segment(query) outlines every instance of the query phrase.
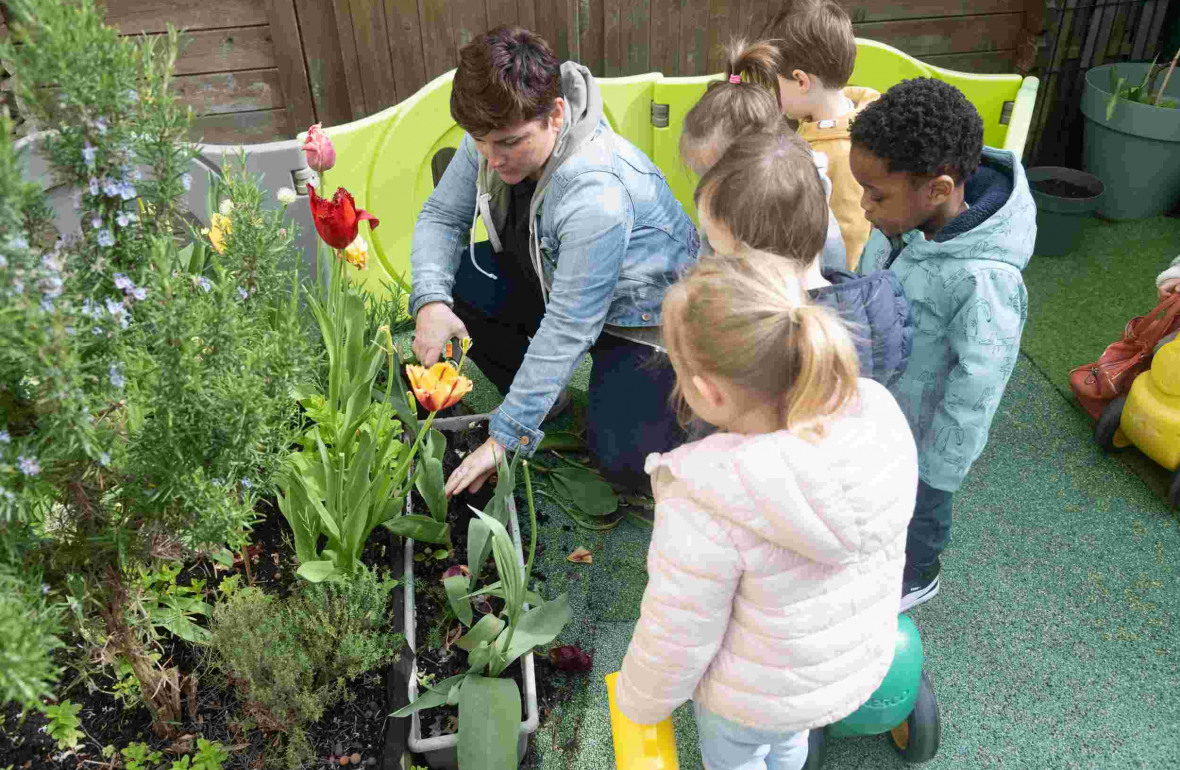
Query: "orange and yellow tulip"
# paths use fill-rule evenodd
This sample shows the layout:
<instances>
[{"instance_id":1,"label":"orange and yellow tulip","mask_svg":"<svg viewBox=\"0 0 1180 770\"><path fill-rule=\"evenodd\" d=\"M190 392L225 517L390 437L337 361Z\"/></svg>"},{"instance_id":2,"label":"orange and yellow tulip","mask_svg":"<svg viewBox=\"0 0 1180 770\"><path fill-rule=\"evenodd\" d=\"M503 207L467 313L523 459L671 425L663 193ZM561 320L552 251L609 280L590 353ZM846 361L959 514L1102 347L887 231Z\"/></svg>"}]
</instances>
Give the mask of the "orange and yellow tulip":
<instances>
[{"instance_id":1,"label":"orange and yellow tulip","mask_svg":"<svg viewBox=\"0 0 1180 770\"><path fill-rule=\"evenodd\" d=\"M418 402L427 410L433 412L440 411L457 403L472 389L473 385L470 379L460 376L458 369L451 362L440 362L429 368L413 365L406 365L406 372L412 390Z\"/></svg>"}]
</instances>

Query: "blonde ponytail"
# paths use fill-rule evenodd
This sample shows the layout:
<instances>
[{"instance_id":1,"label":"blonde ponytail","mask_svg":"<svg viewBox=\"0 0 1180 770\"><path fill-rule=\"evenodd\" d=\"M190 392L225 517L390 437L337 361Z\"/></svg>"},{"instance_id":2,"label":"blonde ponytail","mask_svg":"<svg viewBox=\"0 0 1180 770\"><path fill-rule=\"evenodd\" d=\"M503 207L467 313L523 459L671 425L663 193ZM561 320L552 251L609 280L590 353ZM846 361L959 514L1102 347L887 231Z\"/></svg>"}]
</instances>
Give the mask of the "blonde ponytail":
<instances>
[{"instance_id":1,"label":"blonde ponytail","mask_svg":"<svg viewBox=\"0 0 1180 770\"><path fill-rule=\"evenodd\" d=\"M773 94L776 107L780 100L778 73L780 66L780 57L776 49L768 43L763 42L751 44L745 39L732 39L725 49L726 57L725 80L710 86L723 88L727 85L746 85L761 88ZM736 84L731 81L735 75L742 81ZM772 121L774 116L769 116Z\"/></svg>"},{"instance_id":2,"label":"blonde ponytail","mask_svg":"<svg viewBox=\"0 0 1180 770\"><path fill-rule=\"evenodd\" d=\"M808 303L802 288L801 274L791 262L763 254L752 253L733 256L718 256L699 263L667 293L663 307L664 341L680 378L697 374L712 374L738 386L755 398L779 404L780 426L810 440L823 435L827 421L854 401L858 387L859 366L853 341L843 322L828 309Z\"/></svg>"}]
</instances>

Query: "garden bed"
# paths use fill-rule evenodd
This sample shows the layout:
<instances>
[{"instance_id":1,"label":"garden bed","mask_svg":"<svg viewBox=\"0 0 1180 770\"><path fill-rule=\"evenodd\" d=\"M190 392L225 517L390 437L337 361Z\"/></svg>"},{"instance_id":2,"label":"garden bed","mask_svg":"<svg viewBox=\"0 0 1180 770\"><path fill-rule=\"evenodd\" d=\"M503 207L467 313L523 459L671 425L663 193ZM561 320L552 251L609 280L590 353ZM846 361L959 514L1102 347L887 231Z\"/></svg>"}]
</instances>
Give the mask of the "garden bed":
<instances>
[{"instance_id":1,"label":"garden bed","mask_svg":"<svg viewBox=\"0 0 1180 770\"><path fill-rule=\"evenodd\" d=\"M105 767L102 748L109 745L121 749L134 742L144 742L170 759L191 751L198 738L221 742L231 755L223 764L224 770L259 770L270 752L281 752L278 733L269 733L260 728L268 716L253 714L238 692L220 673L209 668L202 648L167 634L160 651L162 661L171 660L183 674L196 674L195 715L187 704L177 740L159 740L153 731L149 711L143 704L130 708L111 692L115 682L96 680L97 689L88 693L84 682L58 695L82 706L78 718L86 734L76 752L60 752L45 729L48 720L37 712L20 721L18 709L11 705L4 709L0 740L0 766L21 769ZM398 767L404 740L402 736L391 760L384 759L387 737L397 720L389 720L391 694L405 692L406 674L397 663L383 672L371 672L349 682L347 699L305 730L321 767L339 767L339 756L359 755L362 767ZM253 585L272 595L287 596L298 579L289 526L271 500L258 503L261 520L254 528L249 552ZM400 578L402 542L380 527L368 540L361 559L371 568L390 569ZM233 570L217 569L205 561L187 565L176 580L180 586L204 579L210 604L221 581L236 574L244 586L249 581L240 553ZM393 630L402 631L401 591L394 591L389 621Z\"/></svg>"}]
</instances>

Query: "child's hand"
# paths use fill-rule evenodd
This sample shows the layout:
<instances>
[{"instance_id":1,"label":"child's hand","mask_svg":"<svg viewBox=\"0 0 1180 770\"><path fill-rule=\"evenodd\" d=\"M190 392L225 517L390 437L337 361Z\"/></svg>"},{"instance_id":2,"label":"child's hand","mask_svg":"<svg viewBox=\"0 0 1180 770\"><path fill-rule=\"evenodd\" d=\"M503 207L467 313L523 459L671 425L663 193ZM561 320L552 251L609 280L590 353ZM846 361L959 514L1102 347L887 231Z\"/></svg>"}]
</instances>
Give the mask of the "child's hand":
<instances>
[{"instance_id":1,"label":"child's hand","mask_svg":"<svg viewBox=\"0 0 1180 770\"><path fill-rule=\"evenodd\" d=\"M1167 280L1158 286L1158 290L1159 298L1161 301L1166 298L1168 294L1180 293L1180 277Z\"/></svg>"}]
</instances>

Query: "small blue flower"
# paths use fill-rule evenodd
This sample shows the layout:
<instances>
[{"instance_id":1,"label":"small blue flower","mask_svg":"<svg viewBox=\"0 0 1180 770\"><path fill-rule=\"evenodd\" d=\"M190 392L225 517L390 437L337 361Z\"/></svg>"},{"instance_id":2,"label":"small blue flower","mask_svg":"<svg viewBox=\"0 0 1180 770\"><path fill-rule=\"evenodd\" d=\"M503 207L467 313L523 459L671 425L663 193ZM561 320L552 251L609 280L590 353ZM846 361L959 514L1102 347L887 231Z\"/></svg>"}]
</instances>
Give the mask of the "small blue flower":
<instances>
[{"instance_id":1,"label":"small blue flower","mask_svg":"<svg viewBox=\"0 0 1180 770\"><path fill-rule=\"evenodd\" d=\"M185 172L181 177L181 181L185 191L190 191L192 183L192 179L191 174Z\"/></svg>"},{"instance_id":2,"label":"small blue flower","mask_svg":"<svg viewBox=\"0 0 1180 770\"><path fill-rule=\"evenodd\" d=\"M111 363L108 372L109 380L111 385L119 389L123 389L125 385L125 379L121 370L121 364Z\"/></svg>"},{"instance_id":3,"label":"small blue flower","mask_svg":"<svg viewBox=\"0 0 1180 770\"><path fill-rule=\"evenodd\" d=\"M58 257L58 253L54 253L43 255L41 262L43 267L50 272L60 272L62 268L62 264Z\"/></svg>"},{"instance_id":4,"label":"small blue flower","mask_svg":"<svg viewBox=\"0 0 1180 770\"><path fill-rule=\"evenodd\" d=\"M92 334L95 336L101 336L103 333L102 329L96 326L97 327L92 327Z\"/></svg>"},{"instance_id":5,"label":"small blue flower","mask_svg":"<svg viewBox=\"0 0 1180 770\"><path fill-rule=\"evenodd\" d=\"M241 287L237 287L237 291L239 295L239 297L243 300L247 299L249 295L248 291Z\"/></svg>"},{"instance_id":6,"label":"small blue flower","mask_svg":"<svg viewBox=\"0 0 1180 770\"><path fill-rule=\"evenodd\" d=\"M95 165L95 148L91 146L89 142L87 141L82 151L85 164L88 168L93 169Z\"/></svg>"},{"instance_id":7,"label":"small blue flower","mask_svg":"<svg viewBox=\"0 0 1180 770\"><path fill-rule=\"evenodd\" d=\"M131 171L130 175L130 179L135 182L141 181L143 177L142 173L137 167Z\"/></svg>"},{"instance_id":8,"label":"small blue flower","mask_svg":"<svg viewBox=\"0 0 1180 770\"><path fill-rule=\"evenodd\" d=\"M102 312L101 308L96 305L90 298L84 298L82 305L82 314L88 317L95 319L101 318Z\"/></svg>"},{"instance_id":9,"label":"small blue flower","mask_svg":"<svg viewBox=\"0 0 1180 770\"><path fill-rule=\"evenodd\" d=\"M49 297L43 297L41 301L40 306L43 311L47 313L52 313L54 309L53 299Z\"/></svg>"},{"instance_id":10,"label":"small blue flower","mask_svg":"<svg viewBox=\"0 0 1180 770\"><path fill-rule=\"evenodd\" d=\"M98 231L97 241L100 246L105 247L110 247L114 245L115 241L114 237L109 229L104 228Z\"/></svg>"},{"instance_id":11,"label":"small blue flower","mask_svg":"<svg viewBox=\"0 0 1180 770\"><path fill-rule=\"evenodd\" d=\"M66 331L69 336L75 336L77 332L75 326L67 326Z\"/></svg>"},{"instance_id":12,"label":"small blue flower","mask_svg":"<svg viewBox=\"0 0 1180 770\"><path fill-rule=\"evenodd\" d=\"M243 488L249 489L253 486L252 482L247 478L241 478L241 484Z\"/></svg>"},{"instance_id":13,"label":"small blue flower","mask_svg":"<svg viewBox=\"0 0 1180 770\"><path fill-rule=\"evenodd\" d=\"M120 211L116 217L116 221L119 227L127 227L131 221L127 212Z\"/></svg>"},{"instance_id":14,"label":"small blue flower","mask_svg":"<svg viewBox=\"0 0 1180 770\"><path fill-rule=\"evenodd\" d=\"M197 279L197 285L206 292L208 292L211 290L212 286L208 279L202 276Z\"/></svg>"},{"instance_id":15,"label":"small blue flower","mask_svg":"<svg viewBox=\"0 0 1180 770\"><path fill-rule=\"evenodd\" d=\"M107 130L107 125L104 119L100 117L92 123L93 128L97 131L99 135L105 135Z\"/></svg>"},{"instance_id":16,"label":"small blue flower","mask_svg":"<svg viewBox=\"0 0 1180 770\"><path fill-rule=\"evenodd\" d=\"M50 299L59 297L63 291L64 281L58 276L52 275L40 281L40 286L44 295Z\"/></svg>"},{"instance_id":17,"label":"small blue flower","mask_svg":"<svg viewBox=\"0 0 1180 770\"><path fill-rule=\"evenodd\" d=\"M11 440L9 432L6 430L0 430L0 443L9 444Z\"/></svg>"},{"instance_id":18,"label":"small blue flower","mask_svg":"<svg viewBox=\"0 0 1180 770\"><path fill-rule=\"evenodd\" d=\"M133 283L125 274L116 272L114 275L114 283L116 288L124 291L134 287Z\"/></svg>"},{"instance_id":19,"label":"small blue flower","mask_svg":"<svg viewBox=\"0 0 1180 770\"><path fill-rule=\"evenodd\" d=\"M99 461L102 466L108 466L110 462L110 455L106 452L102 452L99 457Z\"/></svg>"},{"instance_id":20,"label":"small blue flower","mask_svg":"<svg viewBox=\"0 0 1180 770\"><path fill-rule=\"evenodd\" d=\"M103 224L103 219L100 214L96 214L92 216L91 223L92 228L96 230L102 228Z\"/></svg>"},{"instance_id":21,"label":"small blue flower","mask_svg":"<svg viewBox=\"0 0 1180 770\"><path fill-rule=\"evenodd\" d=\"M139 101L139 95L137 89L129 89L124 92L125 97L129 102L135 103Z\"/></svg>"},{"instance_id":22,"label":"small blue flower","mask_svg":"<svg viewBox=\"0 0 1180 770\"><path fill-rule=\"evenodd\" d=\"M106 196L111 197L119 197L122 191L122 183L108 177L103 179L103 191Z\"/></svg>"},{"instance_id":23,"label":"small blue flower","mask_svg":"<svg viewBox=\"0 0 1180 770\"><path fill-rule=\"evenodd\" d=\"M18 462L20 470L24 475L32 477L38 475L41 469L39 463L36 458L30 458L23 455L18 456Z\"/></svg>"},{"instance_id":24,"label":"small blue flower","mask_svg":"<svg viewBox=\"0 0 1180 770\"><path fill-rule=\"evenodd\" d=\"M25 237L18 235L14 235L9 238L7 242L7 247L11 250L27 250L29 247L28 241Z\"/></svg>"},{"instance_id":25,"label":"small blue flower","mask_svg":"<svg viewBox=\"0 0 1180 770\"><path fill-rule=\"evenodd\" d=\"M136 287L132 289L132 296L138 301L142 301L146 299L147 293L147 289L143 287Z\"/></svg>"},{"instance_id":26,"label":"small blue flower","mask_svg":"<svg viewBox=\"0 0 1180 770\"><path fill-rule=\"evenodd\" d=\"M137 213L133 212L128 212L126 215L129 222L139 222Z\"/></svg>"},{"instance_id":27,"label":"small blue flower","mask_svg":"<svg viewBox=\"0 0 1180 770\"><path fill-rule=\"evenodd\" d=\"M137 196L136 188L129 182L121 184L120 195L125 202L133 199Z\"/></svg>"},{"instance_id":28,"label":"small blue flower","mask_svg":"<svg viewBox=\"0 0 1180 770\"><path fill-rule=\"evenodd\" d=\"M89 192L91 196L97 197L100 192L100 184L98 178L91 177L89 181Z\"/></svg>"},{"instance_id":29,"label":"small blue flower","mask_svg":"<svg viewBox=\"0 0 1180 770\"><path fill-rule=\"evenodd\" d=\"M224 482L223 479L219 478L215 478L211 480L211 482L214 486L222 486Z\"/></svg>"},{"instance_id":30,"label":"small blue flower","mask_svg":"<svg viewBox=\"0 0 1180 770\"><path fill-rule=\"evenodd\" d=\"M107 312L114 317L117 317L125 312L125 308L121 300L114 300L108 297L105 302Z\"/></svg>"},{"instance_id":31,"label":"small blue flower","mask_svg":"<svg viewBox=\"0 0 1180 770\"><path fill-rule=\"evenodd\" d=\"M22 281L18 280L14 280L12 286L12 292L17 295L23 295L24 290L24 286Z\"/></svg>"}]
</instances>

